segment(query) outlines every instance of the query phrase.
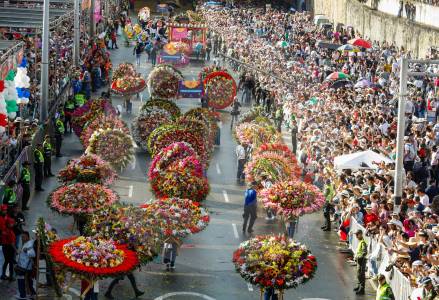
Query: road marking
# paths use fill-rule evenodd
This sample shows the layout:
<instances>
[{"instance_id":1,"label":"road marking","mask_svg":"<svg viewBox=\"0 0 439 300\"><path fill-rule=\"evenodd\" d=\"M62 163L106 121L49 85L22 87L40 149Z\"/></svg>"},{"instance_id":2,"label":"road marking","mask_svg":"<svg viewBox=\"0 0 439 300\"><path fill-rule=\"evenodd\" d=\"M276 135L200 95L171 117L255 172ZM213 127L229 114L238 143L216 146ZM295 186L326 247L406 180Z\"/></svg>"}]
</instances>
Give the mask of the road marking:
<instances>
[{"instance_id":1,"label":"road marking","mask_svg":"<svg viewBox=\"0 0 439 300\"><path fill-rule=\"evenodd\" d=\"M253 286L249 283L247 283L248 288L249 292L253 292Z\"/></svg>"},{"instance_id":2,"label":"road marking","mask_svg":"<svg viewBox=\"0 0 439 300\"><path fill-rule=\"evenodd\" d=\"M235 238L238 239L239 237L238 231L237 229L237 225L233 223L232 225Z\"/></svg>"},{"instance_id":3,"label":"road marking","mask_svg":"<svg viewBox=\"0 0 439 300\"><path fill-rule=\"evenodd\" d=\"M223 192L223 195L226 203L229 203L229 198L226 190L221 191Z\"/></svg>"},{"instance_id":4,"label":"road marking","mask_svg":"<svg viewBox=\"0 0 439 300\"><path fill-rule=\"evenodd\" d=\"M152 275L172 276L176 276L195 277L204 277L215 278L218 277L213 275L207 274L194 273L172 272L165 272L147 271L143 271L142 269L142 273L144 273ZM236 247L235 248L236 250Z\"/></svg>"},{"instance_id":5,"label":"road marking","mask_svg":"<svg viewBox=\"0 0 439 300\"><path fill-rule=\"evenodd\" d=\"M71 286L68 290L77 296L81 296L81 295L80 291L72 287Z\"/></svg>"},{"instance_id":6,"label":"road marking","mask_svg":"<svg viewBox=\"0 0 439 300\"><path fill-rule=\"evenodd\" d=\"M198 293L192 292L171 292L173 293L168 293L162 296L160 296L154 299L155 300L161 300L169 298L175 296L181 295L194 296L198 297L202 299L209 300L216 300L216 299L206 295Z\"/></svg>"},{"instance_id":7,"label":"road marking","mask_svg":"<svg viewBox=\"0 0 439 300\"><path fill-rule=\"evenodd\" d=\"M129 188L128 193L128 197L131 198L132 198L133 194L133 185L130 185Z\"/></svg>"},{"instance_id":8,"label":"road marking","mask_svg":"<svg viewBox=\"0 0 439 300\"><path fill-rule=\"evenodd\" d=\"M221 174L221 170L219 165L220 164L216 163L216 168L217 174L221 175L219 174Z\"/></svg>"}]
</instances>

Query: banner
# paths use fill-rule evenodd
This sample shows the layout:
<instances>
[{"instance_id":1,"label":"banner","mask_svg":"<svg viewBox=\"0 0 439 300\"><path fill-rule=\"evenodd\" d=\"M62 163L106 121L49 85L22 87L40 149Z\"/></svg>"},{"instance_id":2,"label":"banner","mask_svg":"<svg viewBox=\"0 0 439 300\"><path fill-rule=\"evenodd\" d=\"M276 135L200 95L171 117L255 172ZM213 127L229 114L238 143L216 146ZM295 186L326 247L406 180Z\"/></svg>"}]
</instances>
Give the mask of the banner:
<instances>
[{"instance_id":1,"label":"banner","mask_svg":"<svg viewBox=\"0 0 439 300\"><path fill-rule=\"evenodd\" d=\"M156 9L158 13L167 13L168 11L168 4L157 4L157 9Z\"/></svg>"},{"instance_id":2,"label":"banner","mask_svg":"<svg viewBox=\"0 0 439 300\"><path fill-rule=\"evenodd\" d=\"M198 80L194 80L192 81L188 80L186 81L180 81L179 84L179 96L182 98L201 98L201 97L203 93L203 87L202 83Z\"/></svg>"},{"instance_id":3,"label":"banner","mask_svg":"<svg viewBox=\"0 0 439 300\"><path fill-rule=\"evenodd\" d=\"M175 27L173 28L172 29L171 35L172 37L172 41L181 41L182 39L186 39L188 35L188 30L187 28Z\"/></svg>"}]
</instances>

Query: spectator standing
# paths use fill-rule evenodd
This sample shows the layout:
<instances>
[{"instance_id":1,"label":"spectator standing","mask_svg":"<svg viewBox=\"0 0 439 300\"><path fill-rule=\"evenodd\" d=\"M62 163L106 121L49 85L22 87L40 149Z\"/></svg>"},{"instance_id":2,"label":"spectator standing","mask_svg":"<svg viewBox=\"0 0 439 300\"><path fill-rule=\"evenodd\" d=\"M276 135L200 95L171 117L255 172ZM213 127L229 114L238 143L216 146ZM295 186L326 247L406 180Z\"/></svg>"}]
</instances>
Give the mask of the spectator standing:
<instances>
[{"instance_id":1,"label":"spectator standing","mask_svg":"<svg viewBox=\"0 0 439 300\"><path fill-rule=\"evenodd\" d=\"M27 287L30 291L32 297L36 294L34 287L34 283L32 274L34 259L36 255L34 248L34 240L30 239L29 232L25 231L21 234L22 246L19 252L17 263L16 271L19 296L18 299L29 299L27 296Z\"/></svg>"}]
</instances>

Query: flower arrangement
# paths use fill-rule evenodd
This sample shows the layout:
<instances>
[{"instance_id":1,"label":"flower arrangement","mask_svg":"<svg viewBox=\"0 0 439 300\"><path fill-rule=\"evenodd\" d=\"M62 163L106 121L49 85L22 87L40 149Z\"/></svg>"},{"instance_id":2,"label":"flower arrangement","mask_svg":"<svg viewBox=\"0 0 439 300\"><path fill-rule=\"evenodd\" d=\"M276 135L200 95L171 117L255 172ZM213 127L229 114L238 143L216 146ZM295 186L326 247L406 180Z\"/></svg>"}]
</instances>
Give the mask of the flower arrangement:
<instances>
[{"instance_id":1,"label":"flower arrangement","mask_svg":"<svg viewBox=\"0 0 439 300\"><path fill-rule=\"evenodd\" d=\"M155 196L159 198L166 197L174 197L188 199L199 202L205 200L210 190L208 180L204 177L196 176L192 170L179 168L177 164L176 170L167 170L165 173L155 177L150 182L152 190Z\"/></svg>"},{"instance_id":2,"label":"flower arrangement","mask_svg":"<svg viewBox=\"0 0 439 300\"><path fill-rule=\"evenodd\" d=\"M163 109L169 112L173 120L180 116L181 112L179 107L173 102L169 100L165 99L150 99L142 106L141 111L153 108Z\"/></svg>"},{"instance_id":3,"label":"flower arrangement","mask_svg":"<svg viewBox=\"0 0 439 300\"><path fill-rule=\"evenodd\" d=\"M205 93L207 93L208 103L210 107L217 109L223 109L231 105L236 95L237 89L236 83L232 76L228 73L224 71L217 71L207 75L203 82L204 86Z\"/></svg>"},{"instance_id":4,"label":"flower arrangement","mask_svg":"<svg viewBox=\"0 0 439 300\"><path fill-rule=\"evenodd\" d=\"M172 66L165 64L160 64L153 69L150 73L147 80L149 92L152 97L155 97L167 99L176 98L178 94L178 87L179 81L183 79L182 73Z\"/></svg>"},{"instance_id":5,"label":"flower arrangement","mask_svg":"<svg viewBox=\"0 0 439 300\"><path fill-rule=\"evenodd\" d=\"M150 9L148 7L144 7L140 9L138 13L138 18L140 21L147 22L149 20L150 16Z\"/></svg>"},{"instance_id":6,"label":"flower arrangement","mask_svg":"<svg viewBox=\"0 0 439 300\"><path fill-rule=\"evenodd\" d=\"M133 120L132 127L132 131L133 137L137 144L141 146L142 149L147 150L148 139L152 131L164 124L170 123L172 118L169 112L163 109L153 107L141 111L138 117Z\"/></svg>"},{"instance_id":7,"label":"flower arrangement","mask_svg":"<svg viewBox=\"0 0 439 300\"><path fill-rule=\"evenodd\" d=\"M321 209L325 202L325 198L318 188L313 185L296 180L290 180L286 181L281 181L276 183L269 188L261 190L261 193L263 201L265 207L270 207L286 219L290 219L299 217L304 214L312 213Z\"/></svg>"},{"instance_id":8,"label":"flower arrangement","mask_svg":"<svg viewBox=\"0 0 439 300\"><path fill-rule=\"evenodd\" d=\"M281 291L292 288L296 288L300 284L305 283L313 277L317 268L317 263L316 259L307 248L306 246L284 236L277 236L267 235L265 236L257 236L240 244L239 248L233 253L233 262L238 273L247 281L264 289L270 287Z\"/></svg>"},{"instance_id":9,"label":"flower arrangement","mask_svg":"<svg viewBox=\"0 0 439 300\"><path fill-rule=\"evenodd\" d=\"M103 160L99 156L92 154L84 155L78 158L70 161L67 166L59 171L58 176L58 180L64 184L70 184L78 182L84 182L102 184L107 186L113 183L117 176L116 172L112 168L109 163Z\"/></svg>"},{"instance_id":10,"label":"flower arrangement","mask_svg":"<svg viewBox=\"0 0 439 300\"><path fill-rule=\"evenodd\" d=\"M220 113L210 110L206 108L194 108L185 113L185 116L199 120L203 122L208 126L209 130L209 135L210 133L209 140L215 141L214 140L218 129L218 125L217 123L220 119Z\"/></svg>"},{"instance_id":11,"label":"flower arrangement","mask_svg":"<svg viewBox=\"0 0 439 300\"><path fill-rule=\"evenodd\" d=\"M262 176L264 175L268 177L273 183L280 181L287 180L293 178L295 173L295 166L291 164L291 161L283 156L273 152L268 152L256 155L253 155L252 159L247 163L244 170L246 177L245 177L247 182L256 182L258 190L262 188Z\"/></svg>"},{"instance_id":12,"label":"flower arrangement","mask_svg":"<svg viewBox=\"0 0 439 300\"><path fill-rule=\"evenodd\" d=\"M148 141L148 149L153 157L162 149L176 142L185 142L191 145L198 155L199 158L203 165L207 164L208 152L207 154L206 144L203 137L192 131L186 128L183 128L176 125L164 125L154 130L151 134Z\"/></svg>"},{"instance_id":13,"label":"flower arrangement","mask_svg":"<svg viewBox=\"0 0 439 300\"><path fill-rule=\"evenodd\" d=\"M173 236L179 238L183 238L190 234L198 233L199 232L206 228L210 220L210 218L207 210L199 205L199 203L187 199L173 198L163 198L159 199L154 202L145 204L141 206L145 211L148 219L152 226L160 228L163 235L168 236Z\"/></svg>"},{"instance_id":14,"label":"flower arrangement","mask_svg":"<svg viewBox=\"0 0 439 300\"><path fill-rule=\"evenodd\" d=\"M126 76L117 79L112 82L111 87L112 90L115 94L127 96L136 94L142 91L146 88L146 83L144 79L137 75L135 76Z\"/></svg>"},{"instance_id":15,"label":"flower arrangement","mask_svg":"<svg viewBox=\"0 0 439 300\"><path fill-rule=\"evenodd\" d=\"M236 140L242 143L249 145L253 145L253 147L257 147L262 144L267 143L277 143L282 140L280 135L273 126L262 125L255 123L251 123L245 122L247 123L242 123L235 128L235 136Z\"/></svg>"},{"instance_id":16,"label":"flower arrangement","mask_svg":"<svg viewBox=\"0 0 439 300\"><path fill-rule=\"evenodd\" d=\"M112 77L113 81L118 80L116 79L122 78L126 76L136 76L137 74L136 70L133 64L129 63L121 63L123 64L119 64L117 68L113 71Z\"/></svg>"},{"instance_id":17,"label":"flower arrangement","mask_svg":"<svg viewBox=\"0 0 439 300\"><path fill-rule=\"evenodd\" d=\"M197 154L190 144L183 142L175 142L164 148L156 155L155 155L149 170L148 175L150 181L161 174L167 171L169 166L174 163L182 160L188 157L196 157Z\"/></svg>"},{"instance_id":18,"label":"flower arrangement","mask_svg":"<svg viewBox=\"0 0 439 300\"><path fill-rule=\"evenodd\" d=\"M115 129L119 129L129 135L129 131L127 125L123 120L114 115L106 116L102 114L98 116L84 128L81 134L80 138L82 145L83 143L84 148L88 148L89 141L94 132L100 129L109 129L107 128Z\"/></svg>"},{"instance_id":19,"label":"flower arrangement","mask_svg":"<svg viewBox=\"0 0 439 300\"><path fill-rule=\"evenodd\" d=\"M266 153L272 153L276 155L276 154L282 156L289 161L288 163L293 171L293 177L299 178L303 172L298 164L296 157L288 147L288 146L282 143L265 143L267 144L263 144L253 152L253 155L256 156Z\"/></svg>"},{"instance_id":20,"label":"flower arrangement","mask_svg":"<svg viewBox=\"0 0 439 300\"><path fill-rule=\"evenodd\" d=\"M102 185L87 183L77 183L59 187L50 194L48 198L48 204L50 208L62 214L69 214L73 215L86 214L90 214L104 207L112 204L118 200L117 194L110 189Z\"/></svg>"},{"instance_id":21,"label":"flower arrangement","mask_svg":"<svg viewBox=\"0 0 439 300\"><path fill-rule=\"evenodd\" d=\"M82 106L75 109L72 114L72 126L75 133L78 137L80 137L83 129L86 125L91 122L102 114L109 115L115 115L116 113L114 108L108 100L102 98L100 99L92 99L90 100Z\"/></svg>"},{"instance_id":22,"label":"flower arrangement","mask_svg":"<svg viewBox=\"0 0 439 300\"><path fill-rule=\"evenodd\" d=\"M208 126L209 124L208 122L204 122L195 118L191 117L185 115L179 118L175 121L175 124L179 126L187 129L194 133L204 137L205 141L207 145L207 149L211 149L213 148L214 136L211 134L210 129Z\"/></svg>"},{"instance_id":23,"label":"flower arrangement","mask_svg":"<svg viewBox=\"0 0 439 300\"><path fill-rule=\"evenodd\" d=\"M144 211L138 207L116 204L100 210L92 215L86 229L89 235L95 238L108 239L112 239L119 244L126 244L128 248L136 252L139 258L141 264L146 264L152 260L159 252L161 238L159 229L150 225L147 221L147 217Z\"/></svg>"},{"instance_id":24,"label":"flower arrangement","mask_svg":"<svg viewBox=\"0 0 439 300\"><path fill-rule=\"evenodd\" d=\"M265 116L264 115L264 111L263 107L259 106L256 106L241 115L236 124L236 126L238 126L243 123L255 122L258 124L264 124L274 126L274 124L272 120Z\"/></svg>"},{"instance_id":25,"label":"flower arrangement","mask_svg":"<svg viewBox=\"0 0 439 300\"><path fill-rule=\"evenodd\" d=\"M214 63L213 65L203 67L198 76L199 81L204 82L204 81L209 74L216 72L222 71L227 72L227 70L218 66L217 67Z\"/></svg>"},{"instance_id":26,"label":"flower arrangement","mask_svg":"<svg viewBox=\"0 0 439 300\"><path fill-rule=\"evenodd\" d=\"M76 238L71 238L58 241L52 243L49 249L49 253L54 262L62 265L74 273L79 273L92 278L96 277L100 278L118 276L129 273L138 266L139 262L135 252L128 250L126 246L116 244L111 240L105 240L92 237L85 237L81 236Z\"/></svg>"},{"instance_id":27,"label":"flower arrangement","mask_svg":"<svg viewBox=\"0 0 439 300\"><path fill-rule=\"evenodd\" d=\"M131 136L122 130L108 128L110 129L100 129L94 132L89 141L89 145L84 153L89 154L94 154L98 155L103 159L109 162L114 169L124 169L128 163L134 159L134 142Z\"/></svg>"}]
</instances>

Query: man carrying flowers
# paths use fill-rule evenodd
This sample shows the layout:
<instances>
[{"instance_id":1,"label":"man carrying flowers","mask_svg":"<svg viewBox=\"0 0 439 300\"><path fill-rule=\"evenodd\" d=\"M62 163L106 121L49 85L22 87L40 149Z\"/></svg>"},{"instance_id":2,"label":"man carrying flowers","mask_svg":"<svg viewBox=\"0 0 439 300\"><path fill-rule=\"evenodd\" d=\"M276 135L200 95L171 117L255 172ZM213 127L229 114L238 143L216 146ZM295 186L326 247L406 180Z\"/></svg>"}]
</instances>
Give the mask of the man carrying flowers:
<instances>
[{"instance_id":1,"label":"man carrying flowers","mask_svg":"<svg viewBox=\"0 0 439 300\"><path fill-rule=\"evenodd\" d=\"M255 221L257 217L257 194L255 189L256 183L257 182L252 182L249 186L245 193L244 213L243 216L244 220L243 227L243 232L245 233L246 231L251 234L253 231L253 226ZM248 223L248 227L247 229L247 225Z\"/></svg>"}]
</instances>

